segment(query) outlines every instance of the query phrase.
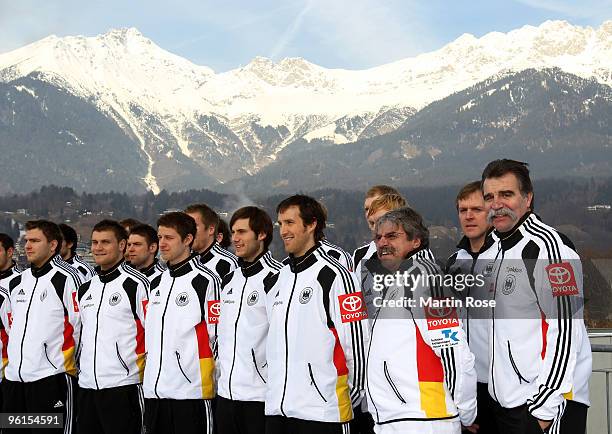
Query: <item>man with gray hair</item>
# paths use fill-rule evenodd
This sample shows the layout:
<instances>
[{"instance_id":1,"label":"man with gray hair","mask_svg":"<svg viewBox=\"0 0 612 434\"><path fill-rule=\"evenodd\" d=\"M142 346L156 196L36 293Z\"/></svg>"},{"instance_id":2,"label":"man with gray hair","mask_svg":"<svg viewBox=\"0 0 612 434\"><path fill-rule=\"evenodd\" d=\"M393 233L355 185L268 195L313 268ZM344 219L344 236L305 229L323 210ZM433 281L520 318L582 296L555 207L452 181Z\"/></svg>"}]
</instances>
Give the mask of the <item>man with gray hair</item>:
<instances>
[{"instance_id":1,"label":"man with gray hair","mask_svg":"<svg viewBox=\"0 0 612 434\"><path fill-rule=\"evenodd\" d=\"M364 288L369 286L376 295L374 300L375 312L370 318L371 335L366 367L368 407L374 416L376 433L413 433L460 434L462 424L472 433L477 428L472 425L476 415L476 375L474 369L474 358L469 349L455 309L434 304L443 301L443 290L435 276L440 276L440 271L435 262L429 258L428 245L429 233L420 215L411 208L405 207L388 212L375 223L376 255L365 262Z\"/></svg>"}]
</instances>

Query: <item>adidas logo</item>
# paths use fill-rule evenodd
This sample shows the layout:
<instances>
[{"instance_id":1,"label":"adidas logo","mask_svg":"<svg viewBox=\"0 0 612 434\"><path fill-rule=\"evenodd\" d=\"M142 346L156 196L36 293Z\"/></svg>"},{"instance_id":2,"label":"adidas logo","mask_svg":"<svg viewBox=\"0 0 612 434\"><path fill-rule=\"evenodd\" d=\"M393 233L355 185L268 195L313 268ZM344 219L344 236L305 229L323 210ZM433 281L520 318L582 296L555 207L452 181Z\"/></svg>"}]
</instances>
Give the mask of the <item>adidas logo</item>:
<instances>
[{"instance_id":1,"label":"adidas logo","mask_svg":"<svg viewBox=\"0 0 612 434\"><path fill-rule=\"evenodd\" d=\"M59 408L64 406L63 402L58 400L56 404L55 403L54 408Z\"/></svg>"},{"instance_id":2,"label":"adidas logo","mask_svg":"<svg viewBox=\"0 0 612 434\"><path fill-rule=\"evenodd\" d=\"M158 289L155 294L155 296L160 296L160 292Z\"/></svg>"},{"instance_id":3,"label":"adidas logo","mask_svg":"<svg viewBox=\"0 0 612 434\"><path fill-rule=\"evenodd\" d=\"M92 300L92 296L90 293L89 296L85 299L88 300Z\"/></svg>"},{"instance_id":4,"label":"adidas logo","mask_svg":"<svg viewBox=\"0 0 612 434\"><path fill-rule=\"evenodd\" d=\"M22 287L18 293L18 295L25 295L25 292Z\"/></svg>"},{"instance_id":5,"label":"adidas logo","mask_svg":"<svg viewBox=\"0 0 612 434\"><path fill-rule=\"evenodd\" d=\"M228 295L232 294L233 290L231 287L230 289L227 293L227 295Z\"/></svg>"}]
</instances>

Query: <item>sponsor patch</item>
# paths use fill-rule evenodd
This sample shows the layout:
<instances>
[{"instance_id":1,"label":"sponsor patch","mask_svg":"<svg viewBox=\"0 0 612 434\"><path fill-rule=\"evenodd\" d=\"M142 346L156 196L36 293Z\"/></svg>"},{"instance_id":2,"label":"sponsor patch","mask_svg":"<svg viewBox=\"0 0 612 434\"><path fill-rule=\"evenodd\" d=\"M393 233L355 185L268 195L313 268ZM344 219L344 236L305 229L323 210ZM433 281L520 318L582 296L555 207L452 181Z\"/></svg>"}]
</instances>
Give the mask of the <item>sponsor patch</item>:
<instances>
[{"instance_id":1,"label":"sponsor patch","mask_svg":"<svg viewBox=\"0 0 612 434\"><path fill-rule=\"evenodd\" d=\"M558 264L551 264L546 267L547 276L551 285L553 297L578 295L579 293L573 269L570 263L565 262Z\"/></svg>"},{"instance_id":2,"label":"sponsor patch","mask_svg":"<svg viewBox=\"0 0 612 434\"><path fill-rule=\"evenodd\" d=\"M357 321L368 318L366 306L361 292L354 292L356 293L341 295L338 297L342 322L344 323Z\"/></svg>"},{"instance_id":3,"label":"sponsor patch","mask_svg":"<svg viewBox=\"0 0 612 434\"><path fill-rule=\"evenodd\" d=\"M441 330L431 337L431 345L433 349L440 349L453 347L457 345L460 341L458 335L458 331L452 328L448 328Z\"/></svg>"},{"instance_id":4,"label":"sponsor patch","mask_svg":"<svg viewBox=\"0 0 612 434\"><path fill-rule=\"evenodd\" d=\"M211 324L217 324L219 319L220 309L220 301L218 300L211 300L213 301L208 301L208 323Z\"/></svg>"},{"instance_id":5,"label":"sponsor patch","mask_svg":"<svg viewBox=\"0 0 612 434\"><path fill-rule=\"evenodd\" d=\"M433 330L446 329L454 327L459 327L459 323L456 311L454 308L445 306L441 307L426 306L425 309L425 315L426 317L428 330Z\"/></svg>"}]
</instances>

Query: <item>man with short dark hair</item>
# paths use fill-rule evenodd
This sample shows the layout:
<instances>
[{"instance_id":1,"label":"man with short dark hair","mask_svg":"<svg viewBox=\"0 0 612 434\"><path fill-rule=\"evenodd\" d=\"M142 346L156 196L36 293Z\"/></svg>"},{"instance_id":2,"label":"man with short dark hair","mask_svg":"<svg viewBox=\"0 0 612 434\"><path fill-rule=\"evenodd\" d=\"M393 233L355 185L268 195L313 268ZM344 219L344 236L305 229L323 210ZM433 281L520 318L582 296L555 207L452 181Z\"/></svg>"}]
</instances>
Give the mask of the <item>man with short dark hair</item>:
<instances>
[{"instance_id":1,"label":"man with short dark hair","mask_svg":"<svg viewBox=\"0 0 612 434\"><path fill-rule=\"evenodd\" d=\"M158 238L157 233L154 228L149 225L144 224L140 224L133 227L129 235L127 242L126 254L129 262L132 267L138 270L146 276L150 282L156 277L160 275L166 268L157 258L158 248Z\"/></svg>"},{"instance_id":2,"label":"man with short dark hair","mask_svg":"<svg viewBox=\"0 0 612 434\"><path fill-rule=\"evenodd\" d=\"M118 222L111 220L102 220L93 227L91 250L97 266L97 275L79 287L78 300L82 323L78 403L78 432L83 434L98 433L112 434L117 433L136 434L141 432L144 409L142 401L142 383L145 359L144 325L149 286L146 277L126 264L123 258L128 233Z\"/></svg>"},{"instance_id":3,"label":"man with short dark hair","mask_svg":"<svg viewBox=\"0 0 612 434\"><path fill-rule=\"evenodd\" d=\"M200 255L201 263L215 273L222 279L238 266L238 261L235 255L220 247L216 240L216 236L219 223L219 218L216 212L211 208L205 204L191 204L183 211L196 221L197 232L192 249Z\"/></svg>"},{"instance_id":4,"label":"man with short dark hair","mask_svg":"<svg viewBox=\"0 0 612 434\"><path fill-rule=\"evenodd\" d=\"M487 266L492 263L497 252L491 248L494 242L493 237L488 234L490 226L487 220L488 210L483 197L480 181L475 181L463 186L456 198L456 207L461 228L464 235L457 245L458 250L448 258L445 268L445 273L455 276L484 276L487 272ZM470 348L475 357L475 367L478 381L477 386L477 395L478 409L476 421L480 434L494 434L498 432L493 411L493 403L488 391L489 344L488 335L491 320L487 309L481 308L464 308L459 310ZM487 285L474 283L454 292L459 299L465 301L470 297L480 300L488 300L490 297Z\"/></svg>"},{"instance_id":5,"label":"man with short dark hair","mask_svg":"<svg viewBox=\"0 0 612 434\"><path fill-rule=\"evenodd\" d=\"M264 279L269 278L279 271L283 264L272 258L268 248L273 238L273 227L271 219L264 210L253 206L239 208L232 216L230 222L232 233L232 238L239 261L239 268L228 274L223 280L221 292L221 310L218 329L219 350L218 359L218 392L216 414L216 420L219 434L257 434L264 433L265 420L264 403L268 377L268 365L266 355L266 341L268 330L268 321L266 311L266 302L267 294L264 287Z\"/></svg>"},{"instance_id":6,"label":"man with short dark hair","mask_svg":"<svg viewBox=\"0 0 612 434\"><path fill-rule=\"evenodd\" d=\"M58 256L62 239L61 231L55 223L45 220L35 220L26 222L25 251L31 267L19 275L19 282L10 289L12 322L8 347L8 364L5 370L3 413L58 413L63 415L65 429L58 428L55 432L72 432L74 421L73 405L74 385L77 373L75 353L81 330L81 323L77 300L77 290L81 282L78 273ZM8 433L14 430L4 429Z\"/></svg>"},{"instance_id":7,"label":"man with short dark hair","mask_svg":"<svg viewBox=\"0 0 612 434\"><path fill-rule=\"evenodd\" d=\"M543 223L533 211L533 189L527 163L504 159L490 162L481 176L485 203L490 208L488 216L494 227L496 258L491 275L493 296L496 304L492 311L489 377L489 392L496 403L495 408L499 430L507 434L550 432L585 433L589 402L588 383L591 372L591 350L582 314L584 299L580 258L570 240L563 234Z\"/></svg>"},{"instance_id":8,"label":"man with short dark hair","mask_svg":"<svg viewBox=\"0 0 612 434\"><path fill-rule=\"evenodd\" d=\"M375 300L376 311L372 320L366 368L368 405L376 421L375 430L376 434L397 433L459 434L462 424L472 432L478 427L472 426L476 413L476 377L473 366L474 361L454 309L424 304L444 297L443 289L435 279L440 271L435 262L426 255L418 254L427 248L429 233L420 215L410 208L400 208L387 213L378 220L375 227L377 255L364 264L363 288L369 287L378 295ZM401 274L405 279L395 278Z\"/></svg>"},{"instance_id":9,"label":"man with short dark hair","mask_svg":"<svg viewBox=\"0 0 612 434\"><path fill-rule=\"evenodd\" d=\"M8 290L11 288L11 283L21 272L13 257L15 251L13 239L8 235L4 233L0 233L0 286Z\"/></svg>"},{"instance_id":10,"label":"man with short dark hair","mask_svg":"<svg viewBox=\"0 0 612 434\"><path fill-rule=\"evenodd\" d=\"M63 239L60 254L63 259L80 273L82 282L85 282L91 279L95 275L95 271L93 267L79 256L76 253L78 241L78 236L75 230L67 224L61 223L59 227L62 233Z\"/></svg>"},{"instance_id":11,"label":"man with short dark hair","mask_svg":"<svg viewBox=\"0 0 612 434\"><path fill-rule=\"evenodd\" d=\"M367 316L362 298L352 274L324 250L320 243L326 223L324 209L315 199L301 194L284 199L277 207L280 234L289 257L286 265L276 274L264 280L265 289L268 294L269 329L266 352L268 371L275 374L269 376L265 404L266 434L321 433L345 433L353 416L353 406L359 405L363 396L364 380L364 346L367 341L367 325L363 321Z\"/></svg>"},{"instance_id":12,"label":"man with short dark hair","mask_svg":"<svg viewBox=\"0 0 612 434\"><path fill-rule=\"evenodd\" d=\"M219 294L220 280L214 273L201 264L197 253L191 253L191 247L197 231L195 220L183 212L171 212L160 217L158 221L159 250L168 268L151 282L149 301L145 327L146 337L147 361L143 383L145 400L145 425L147 434L184 434L212 432L213 424L211 401L215 394L214 358L217 348L216 328L219 314Z\"/></svg>"}]
</instances>

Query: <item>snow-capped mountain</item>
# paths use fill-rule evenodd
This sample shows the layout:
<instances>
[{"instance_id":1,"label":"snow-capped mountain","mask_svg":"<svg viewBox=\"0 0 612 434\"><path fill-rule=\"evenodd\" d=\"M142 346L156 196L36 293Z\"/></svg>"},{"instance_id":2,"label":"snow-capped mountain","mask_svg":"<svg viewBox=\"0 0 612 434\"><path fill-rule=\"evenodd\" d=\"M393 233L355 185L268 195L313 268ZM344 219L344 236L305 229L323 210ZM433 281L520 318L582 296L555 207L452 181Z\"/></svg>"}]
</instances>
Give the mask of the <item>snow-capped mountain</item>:
<instances>
[{"instance_id":1,"label":"snow-capped mountain","mask_svg":"<svg viewBox=\"0 0 612 434\"><path fill-rule=\"evenodd\" d=\"M141 185L155 192L162 188L208 187L254 173L301 148L353 142L393 131L426 105L491 77L502 77L525 69L555 67L584 78L593 78L603 84L612 85L612 21L605 22L597 29L576 26L560 21L549 21L537 27L526 26L508 33L491 33L479 38L466 34L437 51L366 70L356 71L324 68L300 58L289 58L276 62L258 57L244 67L220 73L165 51L133 28L116 30L94 37L72 36L60 38L52 36L0 56L0 82L11 87L13 104L17 95L38 102L43 114L56 109L40 97L41 88L48 95L50 85L59 94L85 101L122 130L130 153L138 156L143 161L130 175L139 177ZM74 137L73 142L91 146L93 142L67 129L66 137ZM10 127L9 116L3 118ZM19 143L18 133L13 139Z\"/></svg>"}]
</instances>

